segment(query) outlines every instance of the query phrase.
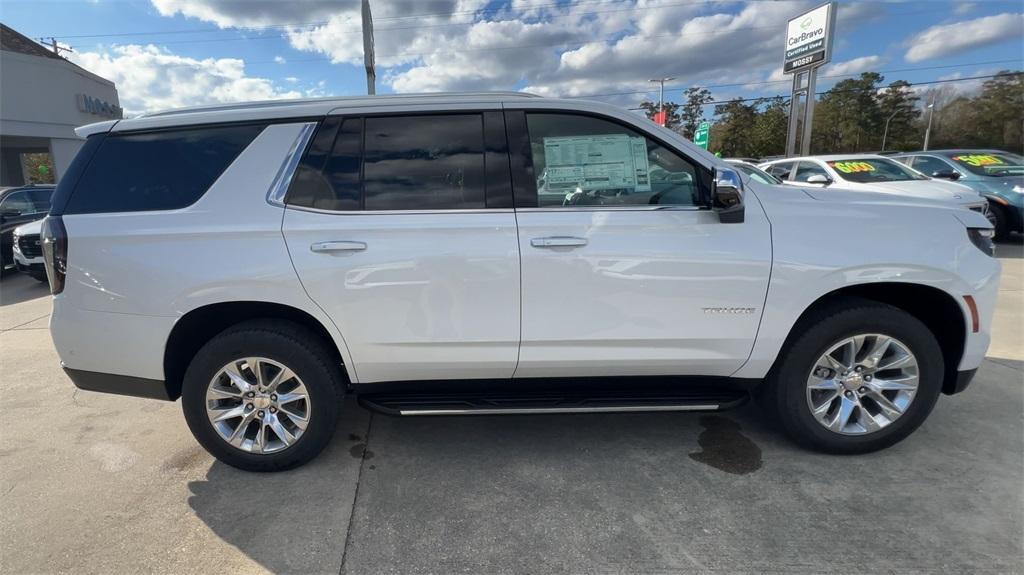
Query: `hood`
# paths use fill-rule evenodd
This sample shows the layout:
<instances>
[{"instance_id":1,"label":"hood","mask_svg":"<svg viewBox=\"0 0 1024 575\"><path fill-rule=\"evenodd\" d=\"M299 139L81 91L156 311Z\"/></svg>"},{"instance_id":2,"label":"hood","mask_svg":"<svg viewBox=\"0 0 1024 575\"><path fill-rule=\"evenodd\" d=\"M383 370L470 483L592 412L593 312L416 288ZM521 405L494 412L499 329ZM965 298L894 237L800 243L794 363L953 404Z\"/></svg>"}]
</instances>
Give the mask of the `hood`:
<instances>
[{"instance_id":1,"label":"hood","mask_svg":"<svg viewBox=\"0 0 1024 575\"><path fill-rule=\"evenodd\" d=\"M916 180L893 182L874 182L860 185L861 189L891 194L898 194L936 201L954 203L960 205L971 205L984 202L980 195L967 186L962 184L934 179L928 180Z\"/></svg>"},{"instance_id":2,"label":"hood","mask_svg":"<svg viewBox=\"0 0 1024 575\"><path fill-rule=\"evenodd\" d=\"M948 201L948 197L941 196L937 199L918 194L879 193L875 191L861 189L851 190L831 186L827 188L799 188L808 196L819 201L840 203L903 206L918 206L956 208Z\"/></svg>"},{"instance_id":3,"label":"hood","mask_svg":"<svg viewBox=\"0 0 1024 575\"><path fill-rule=\"evenodd\" d=\"M43 220L39 218L39 220L24 224L15 228L15 234L22 236L36 234L40 234Z\"/></svg>"},{"instance_id":4,"label":"hood","mask_svg":"<svg viewBox=\"0 0 1024 575\"><path fill-rule=\"evenodd\" d=\"M969 184L979 183L983 184L984 191L995 192L1011 192L1015 186L1024 187L1024 175L1019 176L987 177L968 181Z\"/></svg>"}]
</instances>

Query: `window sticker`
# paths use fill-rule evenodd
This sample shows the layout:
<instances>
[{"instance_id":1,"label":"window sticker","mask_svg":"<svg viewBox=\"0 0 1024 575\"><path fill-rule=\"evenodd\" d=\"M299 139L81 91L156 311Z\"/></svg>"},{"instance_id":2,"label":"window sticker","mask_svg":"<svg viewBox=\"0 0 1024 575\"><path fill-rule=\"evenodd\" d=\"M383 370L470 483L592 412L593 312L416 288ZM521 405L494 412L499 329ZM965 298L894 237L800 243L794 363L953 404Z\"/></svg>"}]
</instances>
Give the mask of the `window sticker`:
<instances>
[{"instance_id":1,"label":"window sticker","mask_svg":"<svg viewBox=\"0 0 1024 575\"><path fill-rule=\"evenodd\" d=\"M973 166L980 167L994 165L1000 165L1004 164L1003 160L995 156L989 155L963 155L959 156L954 156L952 159L959 162Z\"/></svg>"},{"instance_id":2,"label":"window sticker","mask_svg":"<svg viewBox=\"0 0 1024 575\"><path fill-rule=\"evenodd\" d=\"M858 161L835 162L833 161L828 163L828 165L843 173L871 172L876 170L876 168L868 162Z\"/></svg>"},{"instance_id":3,"label":"window sticker","mask_svg":"<svg viewBox=\"0 0 1024 575\"><path fill-rule=\"evenodd\" d=\"M585 191L615 189L629 189L640 192L651 191L648 157L645 139L641 137L631 137L625 134L555 137L543 138L546 168L544 176L546 188L550 191L579 189Z\"/></svg>"}]
</instances>

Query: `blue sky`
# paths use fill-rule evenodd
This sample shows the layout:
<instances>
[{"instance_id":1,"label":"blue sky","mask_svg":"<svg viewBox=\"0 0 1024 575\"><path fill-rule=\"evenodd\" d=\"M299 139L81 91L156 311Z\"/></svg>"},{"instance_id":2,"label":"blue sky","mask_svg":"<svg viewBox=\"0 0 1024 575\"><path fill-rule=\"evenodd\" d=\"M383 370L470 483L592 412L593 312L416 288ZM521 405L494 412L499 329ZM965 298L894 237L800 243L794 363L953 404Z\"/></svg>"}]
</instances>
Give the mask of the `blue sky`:
<instances>
[{"instance_id":1,"label":"blue sky","mask_svg":"<svg viewBox=\"0 0 1024 575\"><path fill-rule=\"evenodd\" d=\"M546 95L589 96L627 106L658 96L648 78L674 76L666 95L670 100L688 85L710 85L716 99L770 95L789 91L780 67L786 20L820 1L612 0L395 0L371 0L376 26L378 92L483 89L525 89ZM280 2L257 0L5 0L0 6L0 20L30 37L53 36L76 50L71 59L117 83L122 104L129 114L155 109L239 100L365 93L358 0L315 0ZM843 1L840 8L833 64L822 72L826 76L872 70L886 72L887 80L903 79L913 82L968 77L1024 67L1024 5L1020 0ZM948 85L964 91L976 88L978 81ZM841 78L819 80L822 89Z\"/></svg>"}]
</instances>

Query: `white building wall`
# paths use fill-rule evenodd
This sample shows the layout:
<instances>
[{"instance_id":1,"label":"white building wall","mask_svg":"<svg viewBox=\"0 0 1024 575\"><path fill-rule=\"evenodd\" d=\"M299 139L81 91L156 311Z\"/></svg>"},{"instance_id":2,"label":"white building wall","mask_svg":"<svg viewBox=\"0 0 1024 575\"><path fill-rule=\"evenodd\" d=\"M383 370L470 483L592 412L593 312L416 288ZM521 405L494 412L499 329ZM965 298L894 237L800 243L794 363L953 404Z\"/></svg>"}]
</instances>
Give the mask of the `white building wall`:
<instances>
[{"instance_id":1,"label":"white building wall","mask_svg":"<svg viewBox=\"0 0 1024 575\"><path fill-rule=\"evenodd\" d=\"M49 150L54 167L55 179L59 180L82 142L74 133L75 127L111 118L81 111L77 102L78 95L83 94L119 106L117 90L113 83L64 60L0 50L0 144L9 152L25 138L40 138L41 148Z\"/></svg>"}]
</instances>

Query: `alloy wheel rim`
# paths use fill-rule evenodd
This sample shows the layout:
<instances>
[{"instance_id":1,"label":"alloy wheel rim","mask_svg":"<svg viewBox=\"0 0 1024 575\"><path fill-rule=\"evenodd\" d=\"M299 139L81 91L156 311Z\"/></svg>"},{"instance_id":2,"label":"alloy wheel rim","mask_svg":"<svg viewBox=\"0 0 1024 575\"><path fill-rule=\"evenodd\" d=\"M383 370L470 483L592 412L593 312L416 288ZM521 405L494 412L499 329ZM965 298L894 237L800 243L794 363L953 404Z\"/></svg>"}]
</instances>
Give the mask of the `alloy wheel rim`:
<instances>
[{"instance_id":1,"label":"alloy wheel rim","mask_svg":"<svg viewBox=\"0 0 1024 575\"><path fill-rule=\"evenodd\" d=\"M264 454L279 452L295 444L301 437L308 426L311 405L308 392L302 380L289 368L280 362L262 357L248 357L234 360L220 368L208 385L205 401L209 421L221 439L235 448L249 453Z\"/></svg>"},{"instance_id":2,"label":"alloy wheel rim","mask_svg":"<svg viewBox=\"0 0 1024 575\"><path fill-rule=\"evenodd\" d=\"M818 423L830 431L845 435L862 435L874 433L890 425L906 413L918 391L919 373L916 357L905 344L895 338L883 334L871 333L847 337L832 345L814 364L807 379L806 395L811 414Z\"/></svg>"}]
</instances>

